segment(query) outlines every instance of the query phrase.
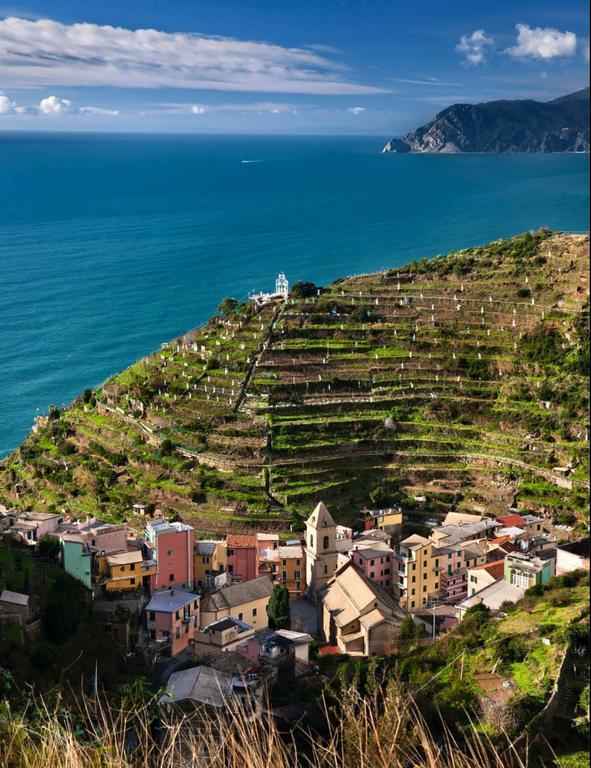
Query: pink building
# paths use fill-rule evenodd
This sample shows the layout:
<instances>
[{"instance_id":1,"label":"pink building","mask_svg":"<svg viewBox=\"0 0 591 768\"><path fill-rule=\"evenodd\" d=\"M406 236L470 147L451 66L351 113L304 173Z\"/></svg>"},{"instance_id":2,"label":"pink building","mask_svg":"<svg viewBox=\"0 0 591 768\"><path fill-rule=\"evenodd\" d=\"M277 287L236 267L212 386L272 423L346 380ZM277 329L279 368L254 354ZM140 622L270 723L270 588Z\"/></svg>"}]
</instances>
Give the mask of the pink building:
<instances>
[{"instance_id":1,"label":"pink building","mask_svg":"<svg viewBox=\"0 0 591 768\"><path fill-rule=\"evenodd\" d=\"M447 603L455 603L467 597L467 575L463 548L458 545L454 545L435 550L438 554L439 559L441 594L442 600Z\"/></svg>"},{"instance_id":2,"label":"pink building","mask_svg":"<svg viewBox=\"0 0 591 768\"><path fill-rule=\"evenodd\" d=\"M379 545L377 542L374 546L368 547L354 547L350 554L353 561L373 583L386 589L391 590L393 582L393 566L395 559L395 551L385 545Z\"/></svg>"},{"instance_id":3,"label":"pink building","mask_svg":"<svg viewBox=\"0 0 591 768\"><path fill-rule=\"evenodd\" d=\"M233 581L238 582L243 582L251 580L258 577L258 545L256 535L236 535L232 534L227 536L227 570L232 576Z\"/></svg>"},{"instance_id":4,"label":"pink building","mask_svg":"<svg viewBox=\"0 0 591 768\"><path fill-rule=\"evenodd\" d=\"M150 641L157 644L163 650L168 649L172 657L194 644L196 634L199 624L199 597L194 594L180 590L173 589L156 593L146 607L146 626Z\"/></svg>"},{"instance_id":5,"label":"pink building","mask_svg":"<svg viewBox=\"0 0 591 768\"><path fill-rule=\"evenodd\" d=\"M193 557L194 541L194 530L191 526L177 522L171 523L161 520L157 520L148 522L145 532L146 538L150 545L152 559L156 561L157 567L157 572L152 585L153 590L168 589L175 587L179 587L183 589L192 589L194 584L194 561Z\"/></svg>"}]
</instances>

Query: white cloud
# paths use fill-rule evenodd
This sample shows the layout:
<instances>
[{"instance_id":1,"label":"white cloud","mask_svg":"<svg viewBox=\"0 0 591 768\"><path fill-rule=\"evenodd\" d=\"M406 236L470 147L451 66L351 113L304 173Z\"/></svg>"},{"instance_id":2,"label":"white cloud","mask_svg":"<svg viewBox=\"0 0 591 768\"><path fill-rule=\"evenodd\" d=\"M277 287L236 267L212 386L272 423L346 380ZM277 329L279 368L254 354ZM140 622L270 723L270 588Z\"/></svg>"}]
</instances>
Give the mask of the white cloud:
<instances>
[{"instance_id":1,"label":"white cloud","mask_svg":"<svg viewBox=\"0 0 591 768\"><path fill-rule=\"evenodd\" d=\"M4 93L0 91L0 115L13 113L15 110L15 105Z\"/></svg>"},{"instance_id":2,"label":"white cloud","mask_svg":"<svg viewBox=\"0 0 591 768\"><path fill-rule=\"evenodd\" d=\"M464 63L468 66L482 64L486 61L488 49L494 47L494 38L487 36L483 29L477 29L470 35L462 35L459 42L455 48L456 52L464 55L465 59Z\"/></svg>"},{"instance_id":3,"label":"white cloud","mask_svg":"<svg viewBox=\"0 0 591 768\"><path fill-rule=\"evenodd\" d=\"M348 111L354 114L354 115L358 115L366 111L367 110L363 107L359 106L355 106L355 107L348 108Z\"/></svg>"},{"instance_id":4,"label":"white cloud","mask_svg":"<svg viewBox=\"0 0 591 768\"><path fill-rule=\"evenodd\" d=\"M108 86L134 88L174 87L230 91L275 92L338 95L381 93L384 89L352 82L345 68L317 52L300 48L289 48L274 44L186 33L169 33L151 29L134 30L86 23L64 24L48 19L32 20L11 17L0 20L0 64L7 86Z\"/></svg>"},{"instance_id":5,"label":"white cloud","mask_svg":"<svg viewBox=\"0 0 591 768\"><path fill-rule=\"evenodd\" d=\"M577 45L577 38L575 33L567 31L563 32L553 28L533 28L526 24L516 24L517 36L516 45L505 50L507 54L515 58L548 59L559 57L566 57L574 55Z\"/></svg>"},{"instance_id":6,"label":"white cloud","mask_svg":"<svg viewBox=\"0 0 591 768\"><path fill-rule=\"evenodd\" d=\"M72 103L69 99L61 99L54 95L47 96L40 101L38 109L40 114L49 115L57 115L66 113L70 111Z\"/></svg>"},{"instance_id":7,"label":"white cloud","mask_svg":"<svg viewBox=\"0 0 591 768\"><path fill-rule=\"evenodd\" d=\"M77 110L78 114L84 115L101 116L115 116L119 115L119 111L117 110L103 108L99 107L89 106L84 106Z\"/></svg>"},{"instance_id":8,"label":"white cloud","mask_svg":"<svg viewBox=\"0 0 591 768\"><path fill-rule=\"evenodd\" d=\"M205 107L201 105L192 105L191 108L191 112L194 114L199 114L199 115L203 114L207 111Z\"/></svg>"}]
</instances>

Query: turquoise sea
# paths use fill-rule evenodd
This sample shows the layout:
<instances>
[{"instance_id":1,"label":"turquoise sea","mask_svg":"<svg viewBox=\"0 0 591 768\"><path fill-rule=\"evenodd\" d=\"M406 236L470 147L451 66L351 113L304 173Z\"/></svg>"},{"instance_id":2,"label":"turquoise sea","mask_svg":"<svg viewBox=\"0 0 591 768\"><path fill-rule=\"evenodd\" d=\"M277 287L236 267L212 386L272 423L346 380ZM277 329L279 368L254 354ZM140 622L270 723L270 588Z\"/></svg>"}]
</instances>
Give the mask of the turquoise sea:
<instances>
[{"instance_id":1,"label":"turquoise sea","mask_svg":"<svg viewBox=\"0 0 591 768\"><path fill-rule=\"evenodd\" d=\"M29 431L35 415L45 411L50 403L66 404L87 386L94 386L175 335L206 320L225 294L241 298L253 289L271 290L277 271L284 270L291 282L304 278L321 283L339 276L378 269L546 225L563 230L588 230L588 157L580 155L448 156L380 155L381 138L270 138L169 136L5 134L0 135L0 456L14 448Z\"/></svg>"}]
</instances>

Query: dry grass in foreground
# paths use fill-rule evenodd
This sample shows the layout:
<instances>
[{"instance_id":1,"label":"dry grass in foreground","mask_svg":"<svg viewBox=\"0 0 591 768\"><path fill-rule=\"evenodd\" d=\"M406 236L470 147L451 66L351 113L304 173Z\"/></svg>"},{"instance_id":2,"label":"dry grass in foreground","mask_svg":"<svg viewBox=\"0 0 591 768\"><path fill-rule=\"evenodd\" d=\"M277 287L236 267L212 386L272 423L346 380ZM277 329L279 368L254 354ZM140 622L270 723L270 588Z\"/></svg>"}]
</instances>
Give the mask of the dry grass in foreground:
<instances>
[{"instance_id":1,"label":"dry grass in foreground","mask_svg":"<svg viewBox=\"0 0 591 768\"><path fill-rule=\"evenodd\" d=\"M324 737L313 736L300 730L287 738L281 735L270 718L253 719L248 711L240 709L224 717L170 713L163 719L154 720L157 709L154 701L140 704L129 700L114 708L85 700L76 714L66 714L62 708L51 711L38 702L23 715L14 715L8 707L0 711L0 765L6 768L243 768L433 768L525 768L530 764L507 739L501 748L474 730L460 745L448 732L436 739L408 697L392 682L384 692L362 699L353 691L346 693L340 703L341 714L337 715L326 709L328 729Z\"/></svg>"}]
</instances>

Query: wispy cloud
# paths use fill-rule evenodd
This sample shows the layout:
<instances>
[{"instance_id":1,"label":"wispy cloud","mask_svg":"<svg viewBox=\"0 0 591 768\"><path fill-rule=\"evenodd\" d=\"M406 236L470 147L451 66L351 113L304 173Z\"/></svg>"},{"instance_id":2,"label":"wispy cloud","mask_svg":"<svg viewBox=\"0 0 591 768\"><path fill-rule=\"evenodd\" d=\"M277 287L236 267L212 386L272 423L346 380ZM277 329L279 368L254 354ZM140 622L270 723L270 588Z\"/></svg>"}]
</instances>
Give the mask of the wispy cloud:
<instances>
[{"instance_id":1,"label":"wispy cloud","mask_svg":"<svg viewBox=\"0 0 591 768\"><path fill-rule=\"evenodd\" d=\"M422 79L417 79L399 78L389 77L388 79L394 82L405 84L419 85L423 86L440 87L463 87L463 83L449 82L443 81L434 77L430 77Z\"/></svg>"},{"instance_id":2,"label":"wispy cloud","mask_svg":"<svg viewBox=\"0 0 591 768\"><path fill-rule=\"evenodd\" d=\"M526 24L516 24L517 38L515 45L506 49L505 53L515 58L530 59L550 59L558 57L569 57L575 54L577 46L577 37L575 33L569 31L563 32L553 28L533 28Z\"/></svg>"},{"instance_id":3,"label":"wispy cloud","mask_svg":"<svg viewBox=\"0 0 591 768\"><path fill-rule=\"evenodd\" d=\"M482 64L486 61L488 52L494 45L494 39L486 34L483 29L477 29L470 35L465 35L461 36L460 41L455 48L456 52L464 55L464 63L468 66L474 66Z\"/></svg>"},{"instance_id":4,"label":"wispy cloud","mask_svg":"<svg viewBox=\"0 0 591 768\"><path fill-rule=\"evenodd\" d=\"M309 49L284 47L270 43L186 33L169 33L151 29L133 30L87 23L65 24L47 19L33 20L11 17L0 21L0 66L5 86L111 86L129 88L171 87L225 91L299 93L305 94L346 95L381 93L387 89L355 83L344 67Z\"/></svg>"},{"instance_id":5,"label":"wispy cloud","mask_svg":"<svg viewBox=\"0 0 591 768\"><path fill-rule=\"evenodd\" d=\"M223 112L238 112L247 113L249 112L279 114L296 113L295 105L286 103L268 102L228 103L204 104L199 104L180 102L165 102L155 105L156 109L151 110L149 114L187 114L202 115L210 113Z\"/></svg>"},{"instance_id":6,"label":"wispy cloud","mask_svg":"<svg viewBox=\"0 0 591 768\"><path fill-rule=\"evenodd\" d=\"M357 116L361 114L366 111L366 107L357 106L353 106L355 107L351 107L346 110Z\"/></svg>"}]
</instances>

